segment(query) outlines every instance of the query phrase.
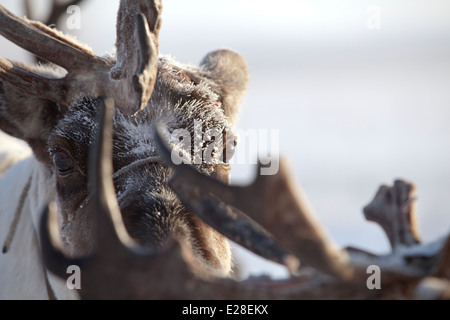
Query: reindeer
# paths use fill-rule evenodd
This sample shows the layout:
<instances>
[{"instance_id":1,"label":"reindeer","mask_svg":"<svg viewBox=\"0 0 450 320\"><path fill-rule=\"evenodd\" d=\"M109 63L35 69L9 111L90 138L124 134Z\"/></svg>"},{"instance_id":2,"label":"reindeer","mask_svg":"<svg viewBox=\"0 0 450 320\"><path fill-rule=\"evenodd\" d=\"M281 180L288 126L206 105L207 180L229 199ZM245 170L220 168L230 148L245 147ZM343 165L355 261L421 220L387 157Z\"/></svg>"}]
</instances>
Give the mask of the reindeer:
<instances>
[{"instance_id":1,"label":"reindeer","mask_svg":"<svg viewBox=\"0 0 450 320\"><path fill-rule=\"evenodd\" d=\"M144 253L143 248L131 243L124 238L120 209L113 192L112 167L113 104L110 99L104 104L95 150L91 156L91 166L99 169L88 176L94 187L93 204L99 223L97 231L98 250L84 259L68 259L54 243L57 232L56 212L53 205L45 209L40 225L43 260L48 270L62 278L66 278L65 269L71 265L81 266L82 278L81 298L89 299L303 299L450 299L450 236L444 236L431 243L421 244L416 219L416 189L413 184L399 180L392 186L381 186L372 202L363 209L367 220L376 222L383 227L391 243L392 253L380 256L357 248L339 248L319 223L302 189L292 178L292 172L285 159L281 159L279 172L272 176L259 176L250 186L230 186L201 172L190 164L174 165L170 143L164 139L162 127L156 128L156 140L165 163L174 168L169 184L186 207L202 219L232 237L233 230L243 238L246 247L264 257L285 265L291 273L291 277L281 280L270 280L266 276L240 281L207 276L200 265L193 263L183 239L167 238L160 252ZM382 272L378 290L371 290L367 273L378 267ZM307 265L299 270L298 257ZM265 228L273 234L264 236ZM270 243L274 236L277 240L277 244ZM245 227L246 222L250 222L252 227Z\"/></svg>"},{"instance_id":2,"label":"reindeer","mask_svg":"<svg viewBox=\"0 0 450 320\"><path fill-rule=\"evenodd\" d=\"M169 234L186 241L186 249L203 271L215 276L227 276L232 268L230 249L226 238L187 210L166 183L172 168L161 164L152 128L159 122L165 123L169 133L181 128L193 131L193 119L201 119L204 129L230 130L235 122L239 103L247 88L248 70L245 60L236 52L229 50L219 50L209 53L198 66L181 65L167 56L159 56L158 38L161 25L161 1L141 1L121 0L117 20L117 57L96 57L89 48L76 42L69 37L38 22L19 18L0 5L0 34L39 57L65 69L67 73L55 67L32 67L0 58L0 129L12 136L26 142L33 153L16 158L14 166L10 156L4 158L10 168L1 177L0 235L4 238L4 252L0 257L0 298L45 298L54 294L57 298L67 298L72 296L64 284L45 271L40 258L37 228L41 210L50 201L57 202L60 239L66 255L75 258L91 254L96 248L95 234L96 226L92 205L92 194L87 177L90 170L88 156L99 126L99 111L105 97L111 97L116 107L114 126L114 189L127 233L136 243L152 252L160 249ZM198 169L225 182L229 180L229 167L226 162L219 160L213 163L201 163Z\"/></svg>"},{"instance_id":3,"label":"reindeer","mask_svg":"<svg viewBox=\"0 0 450 320\"><path fill-rule=\"evenodd\" d=\"M260 176L250 186L229 186L227 159L230 131L225 130L234 124L238 104L247 87L248 73L244 59L234 51L220 50L208 54L199 67L181 65L166 57L157 57L161 7L159 1L134 1L121 0L117 23L117 59L93 56L87 48L36 22L19 19L0 6L0 33L22 47L66 69L68 73L62 76L54 70L29 67L0 58L0 129L30 144L33 155L18 162L3 175L0 187L2 191L1 234L12 234L0 263L8 277L1 277L1 297L74 298L64 285L68 266L77 265L82 271L80 299L157 299L168 298L223 299L380 298L449 297L450 259L450 237L445 236L427 244L421 244L416 221L416 188L408 182L396 181L393 187L382 186L371 203L363 209L367 219L379 223L387 233L393 250L390 254L379 256L357 248L339 248L319 223L305 194L296 182L286 160L281 158L278 173L272 176ZM171 137L177 129L186 129L193 134L192 120L200 118L205 129L215 129L222 133L223 157L215 157L213 162L183 163ZM227 237L261 256L286 266L291 275L288 279L276 281L260 278L238 282L224 278L230 271L232 262ZM374 264L383 270L381 291L366 288L367 269Z\"/></svg>"}]
</instances>

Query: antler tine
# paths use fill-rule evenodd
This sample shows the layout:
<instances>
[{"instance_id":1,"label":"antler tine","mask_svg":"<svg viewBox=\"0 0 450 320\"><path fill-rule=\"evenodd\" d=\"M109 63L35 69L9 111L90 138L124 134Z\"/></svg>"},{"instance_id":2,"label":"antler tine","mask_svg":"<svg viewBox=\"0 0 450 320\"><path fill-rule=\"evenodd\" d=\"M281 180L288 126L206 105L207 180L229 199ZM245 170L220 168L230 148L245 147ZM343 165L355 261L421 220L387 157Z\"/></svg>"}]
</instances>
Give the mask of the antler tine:
<instances>
[{"instance_id":1,"label":"antler tine","mask_svg":"<svg viewBox=\"0 0 450 320\"><path fill-rule=\"evenodd\" d=\"M158 39L161 22L160 16L162 7L160 1L136 1L122 0L117 25L117 62L114 67L108 60L98 57L88 50L64 37L55 31L38 22L20 19L0 4L0 34L24 49L67 70L68 74L63 79L47 79L24 68L19 69L3 58L0 62L0 78L21 89L25 89L27 93L45 98L68 105L75 101L81 95L90 97L109 96L113 98L117 108L127 115L132 115L147 105L153 91L157 76L158 56Z\"/></svg>"},{"instance_id":2,"label":"antler tine","mask_svg":"<svg viewBox=\"0 0 450 320\"><path fill-rule=\"evenodd\" d=\"M121 110L127 114L132 114L143 108L147 105L153 91L157 76L159 46L158 39L161 26L161 18L162 6L160 0L143 0L137 1L121 0L117 22L117 39L116 43L117 51L117 62L111 71L111 78L115 80L119 80L119 85L115 87L120 93L116 96L123 99L117 101L121 108Z\"/></svg>"},{"instance_id":3,"label":"antler tine","mask_svg":"<svg viewBox=\"0 0 450 320\"><path fill-rule=\"evenodd\" d=\"M184 205L202 219L207 224L224 235L231 240L239 244L258 255L267 259L286 266L291 273L295 272L299 268L299 263L298 259L285 249L279 245L272 235L254 221L238 210L227 205L210 195L205 195L197 188L193 188L184 183L185 176L174 174L170 179L169 184L176 193Z\"/></svg>"},{"instance_id":4,"label":"antler tine","mask_svg":"<svg viewBox=\"0 0 450 320\"><path fill-rule=\"evenodd\" d=\"M245 202L248 207L252 202L254 206L248 214L270 230L282 244L293 251L303 261L320 271L344 279L351 279L354 275L354 270L349 264L348 257L329 236L326 230L319 221L316 214L303 189L293 178L295 176L286 159L280 158L278 173L268 176L259 175L255 182L246 188L246 194L251 195ZM258 204L258 199L265 199Z\"/></svg>"},{"instance_id":5,"label":"antler tine","mask_svg":"<svg viewBox=\"0 0 450 320\"><path fill-rule=\"evenodd\" d=\"M96 139L90 153L90 165L89 180L94 203L94 207L98 215L98 228L99 232L98 241L98 250L101 252L110 249L116 250L123 245L127 248L138 253L145 251L137 246L135 242L129 235L125 228L117 199L115 193L112 177L113 172L112 165L112 150L113 120L115 112L114 103L111 98L100 98L100 116L99 127Z\"/></svg>"},{"instance_id":6,"label":"antler tine","mask_svg":"<svg viewBox=\"0 0 450 320\"><path fill-rule=\"evenodd\" d=\"M211 195L223 202L240 210L255 220L272 233L281 245L289 249L304 262L323 272L345 279L353 277L353 268L349 266L347 255L339 249L335 243L330 239L323 228L317 221L314 213L303 191L293 181L291 172L286 161L282 160L277 174L273 176L259 176L255 182L246 187L240 187L230 186L205 175L186 165L174 166L177 183L171 185L179 192L184 192L183 188L192 189L197 188L199 193L206 195L206 199L212 199ZM192 201L186 198L183 204L195 208L204 207L211 208L204 199L196 199ZM171 151L164 146L164 141L158 128L157 138L164 157L171 163ZM227 216L223 208L221 214ZM221 210L218 206L217 210Z\"/></svg>"},{"instance_id":7,"label":"antler tine","mask_svg":"<svg viewBox=\"0 0 450 320\"><path fill-rule=\"evenodd\" d=\"M390 242L393 251L400 246L412 246L420 243L419 231L417 213L417 193L415 185L406 181L400 180L396 180L392 187L384 185L380 187L372 201L368 205L364 207L364 213L365 217L368 221L372 221L380 225L385 232Z\"/></svg>"},{"instance_id":8,"label":"antler tine","mask_svg":"<svg viewBox=\"0 0 450 320\"><path fill-rule=\"evenodd\" d=\"M50 29L43 31L46 27L42 25L39 28L27 21L19 18L0 4L0 34L24 49L35 54L41 58L54 63L70 71L82 71L91 70L96 68L109 69L109 63L105 60L89 53L56 37L54 32Z\"/></svg>"},{"instance_id":9,"label":"antler tine","mask_svg":"<svg viewBox=\"0 0 450 320\"><path fill-rule=\"evenodd\" d=\"M8 60L0 57L0 80L3 80L33 95L54 101L60 101L64 99L62 95L63 90L61 80L57 79L50 79L42 76L34 72L23 66L16 65Z\"/></svg>"},{"instance_id":10,"label":"antler tine","mask_svg":"<svg viewBox=\"0 0 450 320\"><path fill-rule=\"evenodd\" d=\"M65 257L58 246L55 246L55 242L58 243L58 238L54 235L58 233L58 229L56 207L56 203L52 203L45 207L44 211L41 216L39 237L40 241L42 259L45 266L48 270L59 277L64 278L67 276L67 267L71 265L81 265L89 258L79 259L69 259Z\"/></svg>"},{"instance_id":11,"label":"antler tine","mask_svg":"<svg viewBox=\"0 0 450 320\"><path fill-rule=\"evenodd\" d=\"M237 209L229 206L208 193L204 189L196 188L194 184L185 184L193 177L200 174L194 167L187 165L180 165L175 167L175 172L169 180L169 185L176 193L184 205L198 216L206 223L219 232L231 240L241 245L251 251L267 259L281 264L286 266L290 272L296 271L299 265L298 259L285 249L281 247L270 233L257 223L241 212ZM156 128L156 138L163 156L170 165L171 153L169 147L162 137L161 130L161 125Z\"/></svg>"}]
</instances>

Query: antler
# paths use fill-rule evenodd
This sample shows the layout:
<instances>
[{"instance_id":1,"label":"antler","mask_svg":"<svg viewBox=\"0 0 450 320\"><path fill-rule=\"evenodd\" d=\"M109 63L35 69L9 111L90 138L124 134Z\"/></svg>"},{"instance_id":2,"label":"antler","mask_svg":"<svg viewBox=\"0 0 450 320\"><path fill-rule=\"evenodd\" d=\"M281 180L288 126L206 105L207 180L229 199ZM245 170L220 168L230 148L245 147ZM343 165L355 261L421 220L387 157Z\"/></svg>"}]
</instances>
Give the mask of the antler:
<instances>
[{"instance_id":1,"label":"antler","mask_svg":"<svg viewBox=\"0 0 450 320\"><path fill-rule=\"evenodd\" d=\"M285 249L280 246L271 234L260 225L245 214L240 211L241 207L233 206L233 202L221 201L223 195L215 193L210 193L208 188L200 185L205 181L216 183L225 187L231 188L215 179L201 174L192 166L183 164L178 165L174 165L172 161L172 154L169 146L162 137L162 133L163 129L160 125L156 135L156 140L159 145L161 154L165 160L167 164L172 166L176 170L169 180L169 184L176 193L185 206L198 216L206 223L227 237L251 251L265 258L286 266L290 272L295 272L299 265L298 259ZM190 184L186 184L185 181L190 181Z\"/></svg>"},{"instance_id":2,"label":"antler","mask_svg":"<svg viewBox=\"0 0 450 320\"><path fill-rule=\"evenodd\" d=\"M207 215L215 212L216 216L226 220L230 210L245 212L249 217L255 220L272 233L280 244L289 249L304 262L324 272L344 279L349 277L353 270L348 264L348 258L328 236L321 226L317 222L314 212L302 190L294 182L286 160L281 159L278 174L271 176L258 176L257 180L249 186L243 187L230 186L198 172L190 165L174 165L174 173L170 181L171 186L185 205L205 220L208 219L200 212L204 211ZM161 133L157 133L157 139L162 153L165 157L167 163L171 163L171 153L163 141ZM248 236L244 246L260 255L270 259L270 255L261 250L257 250L252 243L258 243L257 238L252 242ZM230 238L224 229L225 223L220 226L212 226ZM238 233L249 235L245 230L235 225ZM282 263L282 260L271 259ZM189 180L189 186L185 182Z\"/></svg>"},{"instance_id":3,"label":"antler","mask_svg":"<svg viewBox=\"0 0 450 320\"><path fill-rule=\"evenodd\" d=\"M162 7L161 0L141 0L135 1L125 0L121 0L119 10L117 21L117 39L116 43L117 51L117 63L111 71L111 78L121 82L125 85L117 87L123 91L123 101L125 113L129 114L145 107L149 100L156 81L159 47L158 39L162 21L161 20ZM129 102L127 100L127 95L131 94L135 97ZM135 25L133 34L132 25ZM121 102L116 100L116 103Z\"/></svg>"},{"instance_id":4,"label":"antler","mask_svg":"<svg viewBox=\"0 0 450 320\"><path fill-rule=\"evenodd\" d=\"M271 176L259 176L251 185L243 187L230 186L204 175L187 165L173 166L174 172L170 184L184 204L202 217L204 211L211 210L211 201L215 201L217 214L225 217L229 213L221 208L233 207L247 214L272 233L277 241L292 252L306 264L320 271L341 279L341 284L351 288L351 283L364 283L367 278L367 268L372 265L378 265L383 272L382 283L397 293L404 289L401 285L409 285L429 276L448 278L449 269L450 243L446 238L427 244L420 244L416 208L416 189L414 185L405 181L397 180L392 187L382 186L372 202L363 210L367 218L380 224L393 244L394 253L383 256L379 256L357 249L340 250L327 234L315 217L314 212L305 194L293 179L293 175L285 160L281 158L278 174ZM168 162L171 155L162 142L161 134L159 134L159 144ZM186 190L190 190L192 197L185 197ZM225 207L220 203L227 203Z\"/></svg>"},{"instance_id":5,"label":"antler","mask_svg":"<svg viewBox=\"0 0 450 320\"><path fill-rule=\"evenodd\" d=\"M447 298L449 291L449 237L424 245L418 245L384 256L371 255L361 250L340 251L326 236L320 225L312 216L312 210L303 195L298 196L283 161L278 174L272 177L260 178L249 187L234 187L222 184L203 175L189 166L174 167L175 177L171 183L188 206L200 211L213 208L222 198L236 207L261 210L256 218L294 252L310 264L309 271L288 279L276 281L259 278L240 282L222 279L204 279L191 271L186 261L190 259L188 251L183 250L183 244L167 239L166 246L158 253L146 254L129 240L125 232L112 188L111 173L111 138L113 107L112 101L107 100L97 139L97 147L92 150L90 167L99 169L90 171L90 179L96 201L94 207L99 217L99 243L96 253L88 258L80 260L67 260L52 244L51 230L47 230L47 214L43 215L41 237L43 259L48 269L62 277L66 276L65 267L72 264L80 265L82 275L81 297L85 299L299 299L330 299L415 298ZM366 288L367 267L374 264L380 266L382 273L382 291L370 290ZM378 212L391 200L378 193L371 208ZM228 205L218 205L219 217L211 217L218 226L231 214L224 209ZM246 243L254 246L252 232L248 233L245 226L239 228ZM260 196L266 196L271 202L269 209L261 209L266 203L260 205L254 204L255 197L261 202ZM412 190L406 182L398 181L390 190ZM186 190L183 185L196 189L193 199L183 197ZM197 193L206 191L206 196L214 195L209 203L204 196L199 198ZM392 210L393 216L406 213L401 205L398 210ZM396 198L407 204L411 199L407 196ZM279 188L276 197L269 197L275 187ZM335 276L325 276L313 269L318 269ZM57 225L53 223L52 229L57 231ZM206 212L200 212L200 217L205 217ZM225 219L220 221L222 213Z\"/></svg>"},{"instance_id":6,"label":"antler","mask_svg":"<svg viewBox=\"0 0 450 320\"><path fill-rule=\"evenodd\" d=\"M126 114L133 114L147 105L154 87L156 79L158 50L158 38L160 26L161 1L140 1L138 6L135 1L122 0L119 12L119 20L117 24L118 39L117 40L118 54L116 67L106 59L96 56L89 50L71 41L55 31L38 22L20 19L0 4L0 34L19 46L41 58L64 68L69 73L62 79L52 79L37 73L26 67L20 66L0 57L0 79L5 81L29 93L67 106L77 100L79 96L94 97L106 95L113 98L117 107Z\"/></svg>"},{"instance_id":7,"label":"antler","mask_svg":"<svg viewBox=\"0 0 450 320\"><path fill-rule=\"evenodd\" d=\"M393 250L397 249L400 245L411 246L420 243L419 229L416 210L416 189L414 185L404 181L396 180L393 187L381 186L374 199L371 203L364 208L364 213L367 220L376 222L381 226L387 235Z\"/></svg>"}]
</instances>

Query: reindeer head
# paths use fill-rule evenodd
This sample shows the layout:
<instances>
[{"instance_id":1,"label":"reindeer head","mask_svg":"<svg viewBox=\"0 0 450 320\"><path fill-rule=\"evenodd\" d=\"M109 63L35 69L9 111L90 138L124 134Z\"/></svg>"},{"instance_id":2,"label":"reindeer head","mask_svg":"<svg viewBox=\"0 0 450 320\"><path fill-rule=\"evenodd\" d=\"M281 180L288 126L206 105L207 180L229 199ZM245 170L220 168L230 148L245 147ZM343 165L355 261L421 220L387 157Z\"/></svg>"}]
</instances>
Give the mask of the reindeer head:
<instances>
[{"instance_id":1,"label":"reindeer head","mask_svg":"<svg viewBox=\"0 0 450 320\"><path fill-rule=\"evenodd\" d=\"M172 169L161 161L154 135L156 123L164 123L168 135L179 129L185 129L194 135L194 120L201 120L203 131L214 129L225 133L234 123L239 102L247 88L248 76L246 63L240 55L227 49L209 53L198 66L184 66L166 57L158 58L158 36L161 25L161 1L144 0L140 1L121 0L117 24L117 57L108 59L96 56L88 49L56 31L36 22L20 19L0 5L0 33L23 48L65 69L66 74L52 67L30 67L0 58L0 129L28 143L55 185L59 210L60 234L69 256L87 255L94 250L96 224L92 194L96 192L89 183L88 172L97 170L88 161L99 127L101 106L105 103L103 97L111 97L116 109L113 125L112 148L114 191L127 232L139 244L150 251L159 249L170 234L184 240L196 261L214 273L227 274L231 267L230 249L225 238L185 208L167 184ZM196 166L197 170L225 182L229 180L229 168L225 161L218 160L212 163L201 163Z\"/></svg>"}]
</instances>

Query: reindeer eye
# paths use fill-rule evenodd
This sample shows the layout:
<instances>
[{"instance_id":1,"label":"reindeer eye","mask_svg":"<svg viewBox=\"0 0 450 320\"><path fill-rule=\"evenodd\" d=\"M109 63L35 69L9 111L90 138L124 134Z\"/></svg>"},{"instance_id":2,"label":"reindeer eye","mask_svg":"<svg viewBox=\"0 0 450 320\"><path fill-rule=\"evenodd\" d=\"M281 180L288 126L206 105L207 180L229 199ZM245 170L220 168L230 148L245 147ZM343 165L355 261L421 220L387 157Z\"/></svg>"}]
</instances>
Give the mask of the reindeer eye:
<instances>
[{"instance_id":1,"label":"reindeer eye","mask_svg":"<svg viewBox=\"0 0 450 320\"><path fill-rule=\"evenodd\" d=\"M58 173L63 175L71 172L74 171L74 164L72 159L66 152L62 151L58 151L53 153L53 161L54 165L58 171Z\"/></svg>"}]
</instances>

